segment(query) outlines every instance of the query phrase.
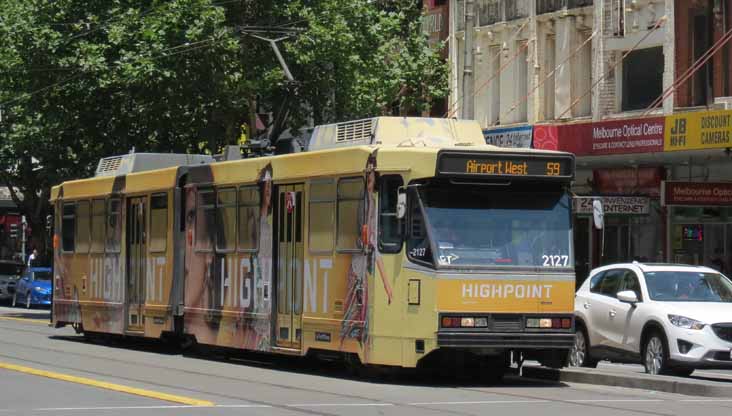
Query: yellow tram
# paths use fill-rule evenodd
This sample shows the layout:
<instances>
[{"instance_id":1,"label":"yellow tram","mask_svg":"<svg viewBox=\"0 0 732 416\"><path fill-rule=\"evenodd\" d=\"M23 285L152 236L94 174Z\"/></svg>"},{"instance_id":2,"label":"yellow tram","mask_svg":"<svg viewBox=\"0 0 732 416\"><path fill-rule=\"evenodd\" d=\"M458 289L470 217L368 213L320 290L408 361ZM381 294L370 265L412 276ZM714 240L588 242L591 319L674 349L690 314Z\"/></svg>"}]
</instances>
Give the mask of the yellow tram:
<instances>
[{"instance_id":1,"label":"yellow tram","mask_svg":"<svg viewBox=\"0 0 732 416\"><path fill-rule=\"evenodd\" d=\"M306 152L221 162L204 155L134 154L101 159L95 177L65 182L53 188L52 201L55 207L53 324L58 327L71 324L80 332L147 337L180 336L209 345L296 355L327 351L341 353L364 363L412 368L429 356L456 352L480 359L500 357L502 363L509 351L559 366L573 342L574 267L569 186L575 173L572 154L487 146L476 122L444 119L382 117L316 127Z\"/></svg>"}]
</instances>

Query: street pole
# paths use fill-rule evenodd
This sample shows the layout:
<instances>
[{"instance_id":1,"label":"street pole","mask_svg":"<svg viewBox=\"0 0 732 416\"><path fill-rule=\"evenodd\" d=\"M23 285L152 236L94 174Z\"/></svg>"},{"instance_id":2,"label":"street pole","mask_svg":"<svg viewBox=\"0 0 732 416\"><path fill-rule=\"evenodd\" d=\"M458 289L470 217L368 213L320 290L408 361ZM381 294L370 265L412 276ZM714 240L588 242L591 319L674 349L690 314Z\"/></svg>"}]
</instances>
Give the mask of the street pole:
<instances>
[{"instance_id":1,"label":"street pole","mask_svg":"<svg viewBox=\"0 0 732 416\"><path fill-rule=\"evenodd\" d=\"M462 98L463 103L462 108L462 119L474 119L474 87L473 58L475 18L475 4L474 0L465 0L465 24L464 37L465 41L464 50L464 58Z\"/></svg>"},{"instance_id":2,"label":"street pole","mask_svg":"<svg viewBox=\"0 0 732 416\"><path fill-rule=\"evenodd\" d=\"M23 215L21 218L21 251L22 255L23 263L27 263L26 256L26 217Z\"/></svg>"}]
</instances>

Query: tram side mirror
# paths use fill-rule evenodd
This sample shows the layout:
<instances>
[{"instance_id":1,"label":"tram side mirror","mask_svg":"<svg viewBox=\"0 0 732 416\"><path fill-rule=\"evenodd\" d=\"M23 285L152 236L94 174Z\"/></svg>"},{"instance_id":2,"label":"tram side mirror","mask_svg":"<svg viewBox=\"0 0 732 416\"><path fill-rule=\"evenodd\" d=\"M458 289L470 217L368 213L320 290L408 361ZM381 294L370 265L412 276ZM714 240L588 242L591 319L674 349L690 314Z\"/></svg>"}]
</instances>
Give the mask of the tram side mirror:
<instances>
[{"instance_id":1,"label":"tram side mirror","mask_svg":"<svg viewBox=\"0 0 732 416\"><path fill-rule=\"evenodd\" d=\"M396 213L398 219L402 219L405 217L407 210L407 200L406 193L401 189L398 190L397 201Z\"/></svg>"}]
</instances>

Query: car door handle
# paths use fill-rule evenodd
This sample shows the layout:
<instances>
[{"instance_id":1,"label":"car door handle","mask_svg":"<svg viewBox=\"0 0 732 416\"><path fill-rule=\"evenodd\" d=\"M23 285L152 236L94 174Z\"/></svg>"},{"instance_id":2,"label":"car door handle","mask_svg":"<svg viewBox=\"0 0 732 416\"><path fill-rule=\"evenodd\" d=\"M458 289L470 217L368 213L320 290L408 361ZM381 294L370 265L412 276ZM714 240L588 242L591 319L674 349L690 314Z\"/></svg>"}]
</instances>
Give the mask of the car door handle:
<instances>
[{"instance_id":1,"label":"car door handle","mask_svg":"<svg viewBox=\"0 0 732 416\"><path fill-rule=\"evenodd\" d=\"M615 317L617 313L615 310L610 310L609 312L609 316L611 317Z\"/></svg>"},{"instance_id":2,"label":"car door handle","mask_svg":"<svg viewBox=\"0 0 732 416\"><path fill-rule=\"evenodd\" d=\"M585 302L583 305L583 306L585 309L589 309L591 305L589 302Z\"/></svg>"}]
</instances>

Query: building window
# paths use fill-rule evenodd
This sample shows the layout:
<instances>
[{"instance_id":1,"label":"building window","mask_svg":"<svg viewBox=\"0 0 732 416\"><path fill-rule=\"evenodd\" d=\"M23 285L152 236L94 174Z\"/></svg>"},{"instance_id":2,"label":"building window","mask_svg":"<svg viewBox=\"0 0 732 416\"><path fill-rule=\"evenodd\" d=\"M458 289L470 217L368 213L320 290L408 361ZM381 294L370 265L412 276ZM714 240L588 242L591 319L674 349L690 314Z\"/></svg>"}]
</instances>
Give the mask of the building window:
<instances>
[{"instance_id":1,"label":"building window","mask_svg":"<svg viewBox=\"0 0 732 416\"><path fill-rule=\"evenodd\" d=\"M623 62L622 73L622 111L628 111L644 109L648 107L652 102L662 94L662 81L664 66L664 59L662 47L654 47L630 52Z\"/></svg>"},{"instance_id":2,"label":"building window","mask_svg":"<svg viewBox=\"0 0 732 416\"><path fill-rule=\"evenodd\" d=\"M360 245L359 241L361 236L360 227L363 222L364 180L360 178L353 178L343 179L338 182L337 197L337 242L336 246L338 251L356 251L360 249Z\"/></svg>"},{"instance_id":3,"label":"building window","mask_svg":"<svg viewBox=\"0 0 732 416\"><path fill-rule=\"evenodd\" d=\"M515 101L517 122L526 122L528 117L528 99L526 99L528 92L528 57L526 45L526 41L520 41L515 45L520 52L516 59L517 70L516 75L516 94Z\"/></svg>"},{"instance_id":4,"label":"building window","mask_svg":"<svg viewBox=\"0 0 732 416\"><path fill-rule=\"evenodd\" d=\"M555 117L555 77L556 57L555 53L556 43L556 38L553 34L546 37L546 45L544 49L544 73L543 75L546 79L544 86L544 118L547 120L553 120Z\"/></svg>"},{"instance_id":5,"label":"building window","mask_svg":"<svg viewBox=\"0 0 732 416\"><path fill-rule=\"evenodd\" d=\"M167 247L168 212L168 197L167 193L162 193L160 194L155 194L151 196L150 232L150 252L165 252Z\"/></svg>"}]
</instances>

